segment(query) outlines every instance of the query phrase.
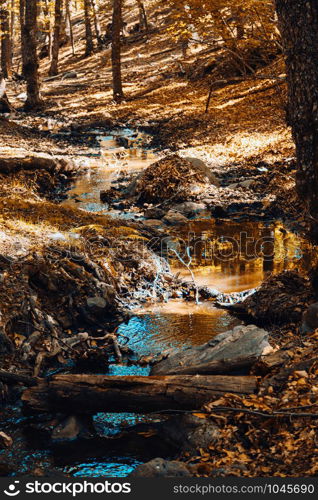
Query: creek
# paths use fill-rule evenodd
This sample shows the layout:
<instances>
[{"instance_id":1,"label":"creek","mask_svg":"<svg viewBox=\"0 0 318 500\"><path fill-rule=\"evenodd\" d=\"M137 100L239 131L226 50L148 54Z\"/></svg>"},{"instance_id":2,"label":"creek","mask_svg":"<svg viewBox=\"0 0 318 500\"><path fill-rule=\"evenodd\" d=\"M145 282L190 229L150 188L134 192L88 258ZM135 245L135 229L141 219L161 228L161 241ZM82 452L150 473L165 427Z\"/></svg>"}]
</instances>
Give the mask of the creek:
<instances>
[{"instance_id":1,"label":"creek","mask_svg":"<svg viewBox=\"0 0 318 500\"><path fill-rule=\"evenodd\" d=\"M186 248L191 248L191 267L197 285L209 286L224 292L234 292L257 287L269 275L283 270L308 267L310 250L298 235L290 231L278 221L258 222L239 222L213 219L205 212L192 219L182 228L169 228L169 238L184 245L184 259ZM78 448L65 454L47 449L41 440L29 439L26 445L25 439L17 438L11 451L6 454L17 465L11 475L29 473L37 467L45 471L53 469L72 476L99 477L125 477L139 464L157 455L160 451L159 443L155 443L153 451L142 449L145 444L131 443L118 449L106 449L103 438L116 436L125 429L140 423L157 422L159 417L130 414L110 414L100 413L94 416L94 423L100 439L90 450ZM212 302L194 303L176 298L165 302L148 303L134 311L129 323L120 325L118 332L128 337L128 344L138 356L159 353L170 347L179 348L202 344L216 335L232 328L241 322L227 311L213 306ZM144 169L158 158L157 154L149 148L150 136L128 129L123 129L107 133L102 130L91 131L96 152L83 160L87 170L76 179L62 204L95 212L106 213L113 217L123 216L130 219L143 220L143 212L126 209L126 211L112 210L100 201L100 191L108 189L126 173L136 173ZM109 375L148 375L148 367L111 364ZM175 255L168 257L171 268L186 280L192 280L189 271ZM7 421L7 426L29 425L30 421L25 417L17 417L14 407Z\"/></svg>"}]
</instances>

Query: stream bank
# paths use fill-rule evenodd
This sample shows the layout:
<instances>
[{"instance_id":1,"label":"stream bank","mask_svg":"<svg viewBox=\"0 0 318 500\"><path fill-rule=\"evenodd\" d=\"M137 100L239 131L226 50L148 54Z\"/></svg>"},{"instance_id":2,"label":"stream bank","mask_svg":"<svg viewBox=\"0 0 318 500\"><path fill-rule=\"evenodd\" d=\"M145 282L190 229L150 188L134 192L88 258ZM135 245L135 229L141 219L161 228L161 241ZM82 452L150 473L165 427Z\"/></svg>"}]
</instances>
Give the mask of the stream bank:
<instances>
[{"instance_id":1,"label":"stream bank","mask_svg":"<svg viewBox=\"0 0 318 500\"><path fill-rule=\"evenodd\" d=\"M103 355L111 357L106 370L111 375L148 375L149 368L144 358L143 367L136 363L141 356L147 357L170 348L181 348L202 344L218 333L226 332L243 321L216 307L213 301L203 301L204 294L200 296L201 305L194 302L198 285L203 290L214 288L225 294L258 287L267 276L289 269L307 270L313 253L310 245L278 222L268 221L243 223L232 214L230 221L221 217L214 219L204 210L185 218L180 227L162 222L154 228L141 210L126 209L124 221L118 216L122 209L115 207L111 210L100 201L100 191L106 187L125 180L126 174L147 168L155 158L142 144L135 147L139 134L129 132L118 152L118 134L97 136L102 147L96 158L89 158L85 166L85 173L77 178L66 199L59 205L36 198L19 205L16 198L6 200L5 213L23 213L24 221L20 231L33 237L31 251L3 264L4 279L2 283L3 302L9 305L4 311L4 326L10 342L3 336L4 361L10 369L20 369L21 359L15 365L13 351L30 354L30 339L33 334L32 359L36 358L41 343L45 342L47 353L55 349L52 335L66 342L69 337L87 332L101 339L121 322L117 333L127 339L126 352L131 361L127 364L115 363L111 346ZM106 455L103 450L110 443L87 438L74 447L73 458L65 458L63 467L59 469L62 455L61 447L48 448L48 432L60 424L60 419L33 425L28 418L23 417L24 437L18 429L19 419L7 418L7 427L14 430L16 441L21 444L19 463L6 451L3 458L12 462L12 475L37 469L40 475L55 469L71 475L127 474L140 463L160 455L173 458L177 455L175 449L153 447L153 457L143 453L150 445L146 437L139 447L135 433L130 441L140 452L114 458L131 439L125 435ZM93 418L103 432L113 426L119 433L124 422L131 426L140 418L135 415L101 415ZM46 374L48 367L53 372L74 355L62 349L52 356L44 356L45 367L40 366L39 374ZM37 241L34 229L36 218L45 213L50 226L41 230L41 248L33 248ZM34 441L34 433L43 428L43 442ZM183 265L190 247L191 265ZM95 451L98 442L101 450L98 458ZM152 423L149 427L140 432L152 432ZM196 282L191 281L190 266ZM62 370L75 369L67 364ZM270 251L264 252L264 245L270 246ZM142 306L142 314L138 313L137 306ZM85 345L80 357L88 351ZM35 332L41 332L40 337L35 339ZM30 373L30 366L25 368L25 373Z\"/></svg>"}]
</instances>

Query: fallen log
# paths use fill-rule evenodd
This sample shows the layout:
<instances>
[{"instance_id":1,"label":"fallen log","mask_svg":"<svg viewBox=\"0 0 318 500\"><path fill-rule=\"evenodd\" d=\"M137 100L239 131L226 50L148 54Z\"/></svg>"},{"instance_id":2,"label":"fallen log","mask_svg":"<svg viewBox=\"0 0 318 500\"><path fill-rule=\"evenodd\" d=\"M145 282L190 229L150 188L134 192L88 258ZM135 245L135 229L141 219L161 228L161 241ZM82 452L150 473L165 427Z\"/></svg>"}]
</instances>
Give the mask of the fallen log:
<instances>
[{"instance_id":1,"label":"fallen log","mask_svg":"<svg viewBox=\"0 0 318 500\"><path fill-rule=\"evenodd\" d=\"M203 374L226 373L251 367L259 358L267 352L273 351L268 342L268 332L253 325L247 326L237 326L231 331L226 332L215 337L206 344L189 348L182 351L173 351L165 357L152 366L151 375L192 374Z\"/></svg>"},{"instance_id":2,"label":"fallen log","mask_svg":"<svg viewBox=\"0 0 318 500\"><path fill-rule=\"evenodd\" d=\"M143 413L174 409L195 410L200 408L204 404L225 393L250 394L255 392L257 387L257 378L253 376L180 376L155 377L131 376L117 377L98 375L75 375L58 375L48 381L43 380L39 382L37 386L24 391L22 398L25 410L32 412L58 412L74 414L93 414L99 412L130 412Z\"/></svg>"},{"instance_id":3,"label":"fallen log","mask_svg":"<svg viewBox=\"0 0 318 500\"><path fill-rule=\"evenodd\" d=\"M15 158L0 158L0 174L10 174L18 172L22 170L29 171L44 170L52 174L61 172L66 173L74 173L76 169L75 165L71 162L67 160L63 159L56 159L52 157L45 156L40 156L19 157Z\"/></svg>"},{"instance_id":4,"label":"fallen log","mask_svg":"<svg viewBox=\"0 0 318 500\"><path fill-rule=\"evenodd\" d=\"M27 386L35 386L37 383L37 379L34 377L32 377L15 373L3 370L0 370L0 380L7 383L8 384L12 384L21 383Z\"/></svg>"},{"instance_id":5,"label":"fallen log","mask_svg":"<svg viewBox=\"0 0 318 500\"><path fill-rule=\"evenodd\" d=\"M161 83L156 83L132 95L127 98L126 101L132 101L140 98L143 97L148 94L163 87L164 85Z\"/></svg>"},{"instance_id":6,"label":"fallen log","mask_svg":"<svg viewBox=\"0 0 318 500\"><path fill-rule=\"evenodd\" d=\"M262 356L256 364L254 368L254 373L261 373L262 375L267 374L274 369L282 366L288 363L290 359L288 352L280 350L267 355Z\"/></svg>"}]
</instances>

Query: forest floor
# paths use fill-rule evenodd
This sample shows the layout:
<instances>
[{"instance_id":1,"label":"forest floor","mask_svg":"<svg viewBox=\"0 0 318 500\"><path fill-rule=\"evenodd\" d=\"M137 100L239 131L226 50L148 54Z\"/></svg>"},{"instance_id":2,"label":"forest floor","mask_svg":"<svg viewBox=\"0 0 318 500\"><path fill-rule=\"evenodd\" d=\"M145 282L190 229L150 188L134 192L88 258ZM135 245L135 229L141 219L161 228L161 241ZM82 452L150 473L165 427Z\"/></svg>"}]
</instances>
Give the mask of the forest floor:
<instances>
[{"instance_id":1,"label":"forest floor","mask_svg":"<svg viewBox=\"0 0 318 500\"><path fill-rule=\"evenodd\" d=\"M253 78L222 86L214 91L208 113L205 109L211 77L204 74L204 64L212 66L228 59L221 48L211 48L196 44L191 44L186 56L182 55L181 45L168 35L171 21L165 15L150 11L149 21L157 26L150 30L149 36L128 35L122 51L123 84L125 97L124 102L119 105L115 104L112 98L111 54L109 46L89 57L84 58L83 25L75 25L76 47L77 54L73 57L70 46L62 47L60 52L59 77L42 83L42 92L46 105L42 117L29 118L31 124L38 125L43 130L51 128L44 118L51 117L51 126L56 128L60 125L74 129L86 127L119 125L137 127L153 127L160 147L179 148L200 147L221 163L252 160L273 161L292 156L294 148L285 120L286 84L274 78L285 76L281 58L260 67ZM22 105L17 98L23 88L16 83L9 86L9 96L14 106ZM222 78L229 81L236 76L229 60ZM136 11L132 8L126 17L128 30L137 20ZM41 74L45 81L49 65L45 58L41 63ZM110 19L104 18L102 24L107 25Z\"/></svg>"},{"instance_id":2,"label":"forest floor","mask_svg":"<svg viewBox=\"0 0 318 500\"><path fill-rule=\"evenodd\" d=\"M296 218L300 211L294 192L294 147L290 131L285 122L286 87L282 56L266 64L265 58L253 76L233 82L237 75L237 69L223 49L191 43L185 57L180 46L169 34L170 22L165 13L149 9L149 20L151 28L149 36L132 34L127 36L122 51L123 83L125 98L120 105L113 102L112 95L111 55L109 46L87 58L83 58L84 49L83 26L75 21L76 53L74 57L69 46L61 47L59 71L61 75L47 81L48 63L47 59L41 60L42 90L45 106L42 113L25 117L20 112L17 117L21 124L32 128L43 134L40 147L36 136L29 135L27 142L19 141L19 148L22 155L27 151L40 149L56 155L80 155L89 150L85 137L80 134L96 128L128 127L149 132L153 137L153 146L204 160L209 168L218 175L226 186L234 182L257 177L254 193L273 194L279 198L280 211ZM23 104L16 98L25 88L13 82L9 87L8 95L13 105L18 108ZM225 80L213 90L208 113L205 109L211 80ZM128 30L138 20L136 11L132 8L126 16ZM14 134L3 138L7 147L17 149ZM69 138L53 139L54 133L60 131L70 134ZM102 21L103 27L107 25L109 18L105 17ZM212 77L205 68L213 68ZM262 175L257 169L263 169Z\"/></svg>"},{"instance_id":3,"label":"forest floor","mask_svg":"<svg viewBox=\"0 0 318 500\"><path fill-rule=\"evenodd\" d=\"M123 75L125 99L119 106L112 100L110 50L106 48L89 58L83 58L84 42L79 40L84 26L76 26L78 55L72 56L70 47L61 48L60 77L43 83L42 90L45 106L41 113L27 115L19 110L23 103L18 98L25 86L14 82L8 83L8 97L17 110L8 121L0 120L1 159L41 156L59 162L64 158L75 164L91 150L82 132L96 128L129 127L154 134L153 146L166 153L174 152L201 159L220 179L222 186L257 175L257 181L252 192L256 196L275 195L279 217L285 215L292 223L297 217L300 227L306 228L295 192L294 147L289 129L285 123L286 84L274 78L285 76L281 58L257 70L256 77L221 86L213 91L209 109L205 112L211 77L191 78L204 61L216 62L223 49L216 53L201 46L191 46L185 58L179 46L168 37L164 16L153 13L149 18L159 26L145 38L128 37L123 49ZM92 325L106 312L115 317L121 314L125 304L119 301L114 309L114 298L119 290L139 290L156 279L155 253L136 253L136 241L157 236L156 229L143 224L117 220L58 205L53 196L64 191L79 170L59 169L48 174L37 170L1 173L0 220L1 243L0 248L0 300L3 305L1 327L11 332L11 345L1 345L5 356L4 368L21 368L21 360L12 362L12 348L27 344L23 325L29 321L39 329L49 329L47 351L54 351L51 333L62 327L69 332L73 317ZM211 418L222 428L219 441L197 455L183 457L196 475L291 475L314 475L318 470L314 462L316 427L313 420L285 419L280 426L278 417L267 419L268 425L263 425L262 415L254 416L245 413L219 417L211 406L199 418ZM288 353L290 367L284 371L280 363L264 375L260 394L245 399L228 396L217 403L222 406L248 409L261 413L275 411L283 397L287 407L312 408L317 387L315 348L316 334L304 341L299 334L297 317L296 326L287 322L282 329L273 327L273 340ZM299 315L313 298L308 281L298 282L286 292L286 287L274 279L264 284L264 299L255 306L250 301L251 313L264 305L263 316L267 316L273 295L278 297L274 305L281 309L285 299L293 296L292 310L299 308L298 298L302 300ZM84 236L85 241L108 240L113 251L87 250L74 234ZM168 272L162 272L161 291L171 289L173 279ZM49 64L45 60L41 62L41 75L45 79ZM120 261L123 254L134 262L126 268ZM136 11L128 14L128 26L136 21ZM39 352L36 338L32 350L33 362ZM305 356L313 362L297 366ZM24 364L22 372L30 375L30 366ZM71 134L63 137L55 135L60 130ZM222 77L231 81L234 75L229 72ZM277 372L279 381L270 379ZM247 193L243 190L239 195L244 199ZM132 279L132 268L138 270ZM95 300L87 304L87 296Z\"/></svg>"}]
</instances>

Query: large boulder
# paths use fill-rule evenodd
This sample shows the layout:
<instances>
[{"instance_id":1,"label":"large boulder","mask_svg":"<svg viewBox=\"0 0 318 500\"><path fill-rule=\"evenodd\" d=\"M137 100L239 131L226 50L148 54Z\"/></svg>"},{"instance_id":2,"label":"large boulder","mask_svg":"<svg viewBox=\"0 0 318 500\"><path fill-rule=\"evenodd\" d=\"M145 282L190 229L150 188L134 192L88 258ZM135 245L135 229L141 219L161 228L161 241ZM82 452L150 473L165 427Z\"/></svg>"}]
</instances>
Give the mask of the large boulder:
<instances>
[{"instance_id":1,"label":"large boulder","mask_svg":"<svg viewBox=\"0 0 318 500\"><path fill-rule=\"evenodd\" d=\"M187 452L196 453L200 448L207 449L212 444L217 442L221 438L220 430L214 421L203 415L189 414L175 417L165 422L162 431L162 436L164 440L176 447L182 452Z\"/></svg>"},{"instance_id":2,"label":"large boulder","mask_svg":"<svg viewBox=\"0 0 318 500\"><path fill-rule=\"evenodd\" d=\"M210 183L218 187L220 186L220 184L218 179L212 171L207 166L203 160L193 157L185 157L184 159L191 163L194 169L195 168L196 169L204 175L206 175L210 181Z\"/></svg>"},{"instance_id":3,"label":"large boulder","mask_svg":"<svg viewBox=\"0 0 318 500\"><path fill-rule=\"evenodd\" d=\"M190 159L183 158L176 154L172 154L151 165L136 177L127 188L128 195L135 197L142 203L160 203L166 200L181 202L187 200L191 196L195 196L196 192L201 193L204 188L218 182L215 177L210 171L201 161L195 162Z\"/></svg>"},{"instance_id":4,"label":"large boulder","mask_svg":"<svg viewBox=\"0 0 318 500\"><path fill-rule=\"evenodd\" d=\"M268 353L272 350L268 342L268 332L254 325L245 326L240 325L211 339L208 343L198 346L188 348L182 351L173 350L152 366L151 375L193 374L227 373L252 366L264 353Z\"/></svg>"},{"instance_id":5,"label":"large boulder","mask_svg":"<svg viewBox=\"0 0 318 500\"><path fill-rule=\"evenodd\" d=\"M43 170L51 173L58 174L62 173L66 175L75 173L77 169L76 165L71 161L65 158L57 159L48 155L36 155L32 156L23 157L3 158L0 159L0 173L7 174L18 172L22 170L27 171L36 171Z\"/></svg>"},{"instance_id":6,"label":"large boulder","mask_svg":"<svg viewBox=\"0 0 318 500\"><path fill-rule=\"evenodd\" d=\"M175 226L184 224L188 223L188 219L183 215L177 211L171 210L169 210L167 214L162 218L163 222L169 225Z\"/></svg>"},{"instance_id":7,"label":"large boulder","mask_svg":"<svg viewBox=\"0 0 318 500\"><path fill-rule=\"evenodd\" d=\"M53 430L51 435L52 441L56 443L72 441L84 436L88 437L94 434L93 422L90 416L85 416L71 415L58 424Z\"/></svg>"},{"instance_id":8,"label":"large boulder","mask_svg":"<svg viewBox=\"0 0 318 500\"><path fill-rule=\"evenodd\" d=\"M171 210L175 210L183 215L188 216L194 215L203 211L207 208L206 204L188 201L189 202L185 202L177 204L172 207L171 206Z\"/></svg>"},{"instance_id":9,"label":"large boulder","mask_svg":"<svg viewBox=\"0 0 318 500\"><path fill-rule=\"evenodd\" d=\"M129 475L132 477L142 477L146 478L161 477L191 477L191 474L186 465L181 462L175 461L171 461L165 460L161 458L156 458L139 466Z\"/></svg>"},{"instance_id":10,"label":"large boulder","mask_svg":"<svg viewBox=\"0 0 318 500\"><path fill-rule=\"evenodd\" d=\"M318 329L318 302L311 304L303 315L301 329L302 333L311 333Z\"/></svg>"}]
</instances>

